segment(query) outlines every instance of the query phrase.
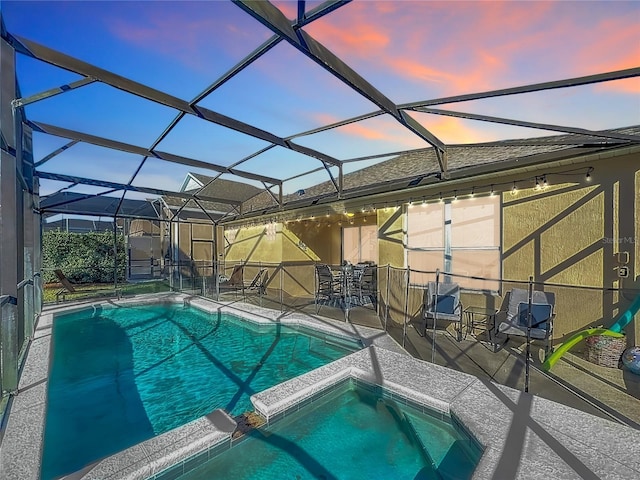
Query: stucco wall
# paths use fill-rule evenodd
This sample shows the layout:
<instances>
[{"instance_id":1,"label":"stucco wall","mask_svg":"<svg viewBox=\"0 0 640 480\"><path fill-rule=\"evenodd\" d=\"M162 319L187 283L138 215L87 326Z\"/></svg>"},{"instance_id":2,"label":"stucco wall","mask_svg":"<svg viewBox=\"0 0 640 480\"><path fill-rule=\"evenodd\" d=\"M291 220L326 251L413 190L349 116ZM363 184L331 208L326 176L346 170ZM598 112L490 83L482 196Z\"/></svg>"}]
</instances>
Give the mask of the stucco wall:
<instances>
[{"instance_id":1,"label":"stucco wall","mask_svg":"<svg viewBox=\"0 0 640 480\"><path fill-rule=\"evenodd\" d=\"M538 282L573 285L581 287L612 288L620 287L637 288L638 230L636 219L638 208L638 157L627 156L594 163L590 182L580 179L555 184L545 189L520 189L516 195L503 193L503 278L526 281L531 276ZM585 327L599 325L610 326L617 315L626 309L632 299L631 295L620 296L614 293L588 289L545 286L545 290L556 292L557 313L554 337L561 339ZM618 264L616 254L620 251L628 252L630 272L629 279L619 279L617 275ZM637 324L626 332L630 335L630 343L634 342L638 330Z\"/></svg>"},{"instance_id":2,"label":"stucco wall","mask_svg":"<svg viewBox=\"0 0 640 480\"><path fill-rule=\"evenodd\" d=\"M379 264L382 268L388 264L391 268L389 274L389 288L387 288L387 275L380 272L378 276L378 287L383 297L379 303L381 312L389 312L388 320L398 323L403 322L406 299L406 276L401 269L405 268L404 239L404 231L403 210L399 207L377 209L377 219L379 230ZM387 289L389 293L388 301L385 302ZM408 310L414 310L409 305ZM409 302L410 305L416 302Z\"/></svg>"},{"instance_id":3,"label":"stucco wall","mask_svg":"<svg viewBox=\"0 0 640 480\"><path fill-rule=\"evenodd\" d=\"M261 265L267 268L269 275L268 288L280 288L280 281L282 276L282 287L285 293L292 296L312 296L314 292L314 272L313 263L321 259L316 250L325 255L333 237L329 230L314 223L293 222L288 225L276 224L270 234L265 226L248 227L238 229L234 241L227 249L224 262L228 265L241 262L249 265L245 270L245 281L249 281ZM286 266L282 272L277 267L281 262Z\"/></svg>"},{"instance_id":4,"label":"stucco wall","mask_svg":"<svg viewBox=\"0 0 640 480\"><path fill-rule=\"evenodd\" d=\"M295 297L300 296L310 297L314 295L315 289L315 270L313 264L320 260L324 261L323 253L330 245L331 233L328 228L315 222L293 222L284 226L282 233L282 256L285 267L282 277L283 290L288 294Z\"/></svg>"},{"instance_id":5,"label":"stucco wall","mask_svg":"<svg viewBox=\"0 0 640 480\"><path fill-rule=\"evenodd\" d=\"M636 239L640 238L638 214L640 207L640 154L615 156L591 162L546 169L531 169L516 176L502 175L481 183L494 183L502 185L495 191L502 191L501 221L502 243L502 278L525 283L531 275L536 282L566 284L581 288L553 287L545 284L545 290L554 291L557 297L555 338L561 339L578 330L595 325L610 326L615 317L629 305L632 295L620 295L598 289L620 287L639 288L640 256ZM283 280L285 292L291 295L312 295L314 290L314 271L311 265L315 260L337 265L341 259L341 226L335 217L330 220L301 221L278 225L276 238L267 241L264 227L241 228L234 243L226 252L226 261L286 263L288 272ZM392 267L389 302L390 321L403 322L406 305L409 317L419 318L423 290L411 287L407 298L406 292L403 212L401 207L377 209L379 267L378 286L384 297L387 289L387 275L381 269L388 264ZM516 284L505 282L499 295L464 293L461 299L465 305L486 305L504 309L502 296ZM630 277L622 280L617 275L619 265L616 255L619 251L628 252ZM550 186L537 190L532 179L536 175L546 175ZM627 331L630 344L638 343L636 339L640 329L636 321ZM473 180L465 184L458 184L459 192L476 187ZM515 181L519 188L515 195L510 192L510 184ZM583 173L592 166L591 181L587 181ZM381 298L380 311L385 313L387 306Z\"/></svg>"}]
</instances>

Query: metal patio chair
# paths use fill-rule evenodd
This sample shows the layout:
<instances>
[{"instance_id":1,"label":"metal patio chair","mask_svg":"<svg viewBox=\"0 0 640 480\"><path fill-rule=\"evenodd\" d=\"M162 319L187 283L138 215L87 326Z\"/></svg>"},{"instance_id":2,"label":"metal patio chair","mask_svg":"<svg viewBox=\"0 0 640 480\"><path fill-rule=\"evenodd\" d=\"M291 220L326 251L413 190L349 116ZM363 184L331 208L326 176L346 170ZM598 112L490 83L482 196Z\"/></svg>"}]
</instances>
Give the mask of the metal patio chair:
<instances>
[{"instance_id":1,"label":"metal patio chair","mask_svg":"<svg viewBox=\"0 0 640 480\"><path fill-rule=\"evenodd\" d=\"M249 292L256 292L260 294L264 294L266 289L266 283L268 276L267 272L267 268L261 268L258 272L254 277L250 283L245 286L245 290Z\"/></svg>"},{"instance_id":2,"label":"metal patio chair","mask_svg":"<svg viewBox=\"0 0 640 480\"><path fill-rule=\"evenodd\" d=\"M316 311L317 314L319 310L319 301L324 298L329 304L332 300L341 298L341 280L335 278L328 264L315 264L316 282L315 301Z\"/></svg>"},{"instance_id":3,"label":"metal patio chair","mask_svg":"<svg viewBox=\"0 0 640 480\"><path fill-rule=\"evenodd\" d=\"M354 296L358 299L359 305L365 305L365 300L373 305L375 309L377 298L376 266L368 265L361 266L359 265L354 267L352 281L352 291Z\"/></svg>"},{"instance_id":4,"label":"metal patio chair","mask_svg":"<svg viewBox=\"0 0 640 480\"><path fill-rule=\"evenodd\" d=\"M457 334L457 341L462 341L463 321L463 307L460 301L460 286L456 283L443 283L429 282L425 294L423 302L424 335L426 335L427 324L429 319L433 320L434 329L438 320L442 320L455 323L455 327Z\"/></svg>"},{"instance_id":5,"label":"metal patio chair","mask_svg":"<svg viewBox=\"0 0 640 480\"><path fill-rule=\"evenodd\" d=\"M530 339L544 340L545 348L545 358L552 352L552 340L553 320L555 316L555 293L539 291L532 291ZM497 328L497 333L504 333L507 337L505 343L512 336L526 337L528 328L529 312L528 290L524 289L514 288L509 292L508 308L506 314L506 320L500 323Z\"/></svg>"}]
</instances>

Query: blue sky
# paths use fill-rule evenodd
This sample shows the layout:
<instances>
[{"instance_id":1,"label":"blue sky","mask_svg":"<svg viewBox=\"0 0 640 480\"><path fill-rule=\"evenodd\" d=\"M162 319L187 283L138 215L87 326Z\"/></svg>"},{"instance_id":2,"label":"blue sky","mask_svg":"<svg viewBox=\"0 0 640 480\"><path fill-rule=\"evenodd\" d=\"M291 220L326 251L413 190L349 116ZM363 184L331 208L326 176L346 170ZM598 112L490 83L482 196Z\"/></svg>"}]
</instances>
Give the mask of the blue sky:
<instances>
[{"instance_id":1,"label":"blue sky","mask_svg":"<svg viewBox=\"0 0 640 480\"><path fill-rule=\"evenodd\" d=\"M306 32L331 50L394 102L401 103L640 67L640 2L515 2L355 1L305 27ZM189 101L270 36L271 32L230 2L170 2L61 2L1 1L2 14L8 31ZM277 134L287 136L378 109L286 43L282 43L202 101L200 105ZM640 124L640 78L602 84L447 105L441 108L596 130ZM27 106L28 118L149 148L173 118L175 111L97 83ZM387 115L296 140L300 144L342 159L428 146ZM193 117L186 117L157 149L223 165L232 165L269 144ZM137 156L79 144L42 166L43 170L126 183L142 160ZM538 136L548 132L415 113L414 117L445 143L463 143ZM276 147L237 168L283 179L322 166L317 160ZM79 79L76 75L18 54L18 74L23 97ZM177 190L190 168L149 159L134 184ZM33 137L36 161L68 141L39 133ZM325 171L285 183L285 193L328 179ZM296 2L273 2L290 18L296 14ZM42 181L43 194L59 189L63 184ZM345 171L364 167L372 162L350 163ZM73 191L97 191L88 187L75 187ZM321 3L307 1L307 10Z\"/></svg>"}]
</instances>

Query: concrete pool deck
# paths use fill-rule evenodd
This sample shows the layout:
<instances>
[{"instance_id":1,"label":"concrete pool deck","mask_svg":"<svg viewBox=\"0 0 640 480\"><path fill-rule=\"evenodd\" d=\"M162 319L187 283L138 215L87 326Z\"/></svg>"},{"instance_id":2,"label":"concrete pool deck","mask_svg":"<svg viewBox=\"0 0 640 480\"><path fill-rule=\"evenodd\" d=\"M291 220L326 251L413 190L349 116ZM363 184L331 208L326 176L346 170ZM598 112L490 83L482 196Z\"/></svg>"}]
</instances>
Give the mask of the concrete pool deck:
<instances>
[{"instance_id":1,"label":"concrete pool deck","mask_svg":"<svg viewBox=\"0 0 640 480\"><path fill-rule=\"evenodd\" d=\"M640 432L551 401L416 359L405 353L392 338L382 331L300 313L286 313L245 304L223 304L196 297L173 294L155 294L118 301L108 301L46 309L41 316L21 374L19 392L12 400L0 454L1 477L15 480L38 479L44 425L51 331L54 315L99 305L128 305L159 302L186 302L206 311L233 311L252 321L305 325L335 335L361 338L367 348L254 395L252 399L258 411L272 421L311 398L320 391L349 377L374 383L413 401L456 416L475 436L486 449L473 478L599 478L624 479L640 477ZM235 422L222 411L216 412L111 456L67 477L71 479L121 479L172 478L230 446Z\"/></svg>"}]
</instances>

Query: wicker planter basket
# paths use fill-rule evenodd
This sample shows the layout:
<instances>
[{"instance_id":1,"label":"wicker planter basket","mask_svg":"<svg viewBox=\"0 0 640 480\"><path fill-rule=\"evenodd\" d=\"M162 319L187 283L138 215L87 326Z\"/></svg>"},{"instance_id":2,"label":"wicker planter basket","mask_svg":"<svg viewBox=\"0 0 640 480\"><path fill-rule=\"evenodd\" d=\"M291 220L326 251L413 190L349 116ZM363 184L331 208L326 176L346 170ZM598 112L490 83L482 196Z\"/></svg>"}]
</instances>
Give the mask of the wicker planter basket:
<instances>
[{"instance_id":1,"label":"wicker planter basket","mask_svg":"<svg viewBox=\"0 0 640 480\"><path fill-rule=\"evenodd\" d=\"M612 368L617 368L622 355L626 347L626 337L613 337L601 335L597 335L587 338L585 341L587 346L586 355L588 361L595 364Z\"/></svg>"}]
</instances>

